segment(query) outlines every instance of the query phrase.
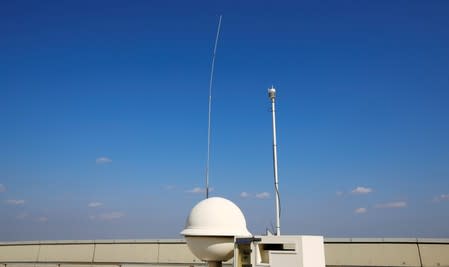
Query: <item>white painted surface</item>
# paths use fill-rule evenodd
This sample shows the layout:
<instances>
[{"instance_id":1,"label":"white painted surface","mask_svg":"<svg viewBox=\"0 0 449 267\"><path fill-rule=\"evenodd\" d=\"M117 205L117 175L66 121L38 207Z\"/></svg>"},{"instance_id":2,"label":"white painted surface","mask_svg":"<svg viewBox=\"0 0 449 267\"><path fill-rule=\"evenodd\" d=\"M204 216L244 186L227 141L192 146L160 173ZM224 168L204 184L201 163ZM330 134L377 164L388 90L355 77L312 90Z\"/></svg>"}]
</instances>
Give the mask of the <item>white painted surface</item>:
<instances>
[{"instance_id":1,"label":"white painted surface","mask_svg":"<svg viewBox=\"0 0 449 267\"><path fill-rule=\"evenodd\" d=\"M302 262L302 267L325 267L325 259L324 242L322 236L301 236Z\"/></svg>"},{"instance_id":2,"label":"white painted surface","mask_svg":"<svg viewBox=\"0 0 449 267\"><path fill-rule=\"evenodd\" d=\"M232 202L224 198L218 197L213 197L201 201L193 207L187 219L185 229L180 233L185 236L251 236L251 234L246 227L246 221L242 212L239 207Z\"/></svg>"},{"instance_id":3,"label":"white painted surface","mask_svg":"<svg viewBox=\"0 0 449 267\"><path fill-rule=\"evenodd\" d=\"M192 237L190 236L186 236L187 245L193 254L200 259L207 261L227 261L233 257L234 241L234 237L206 237L196 236Z\"/></svg>"},{"instance_id":4,"label":"white painted surface","mask_svg":"<svg viewBox=\"0 0 449 267\"><path fill-rule=\"evenodd\" d=\"M201 201L193 207L187 219L185 229L181 232L185 237L189 248L194 255L200 259L206 261L225 261L232 258L234 245L233 242L235 236L251 236L246 227L246 221L239 207L229 200L219 197L213 197Z\"/></svg>"},{"instance_id":5,"label":"white painted surface","mask_svg":"<svg viewBox=\"0 0 449 267\"><path fill-rule=\"evenodd\" d=\"M323 238L322 236L256 236L255 238L261 240L252 242L252 264L259 267L325 267L325 258Z\"/></svg>"}]
</instances>

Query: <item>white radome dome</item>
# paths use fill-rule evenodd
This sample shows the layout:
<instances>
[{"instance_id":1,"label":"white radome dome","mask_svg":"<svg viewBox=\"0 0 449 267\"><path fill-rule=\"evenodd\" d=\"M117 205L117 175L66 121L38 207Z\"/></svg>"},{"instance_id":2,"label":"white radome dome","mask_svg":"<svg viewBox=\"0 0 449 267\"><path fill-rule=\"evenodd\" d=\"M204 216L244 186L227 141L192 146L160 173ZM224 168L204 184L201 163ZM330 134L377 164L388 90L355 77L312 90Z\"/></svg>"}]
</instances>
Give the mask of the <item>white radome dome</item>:
<instances>
[{"instance_id":1,"label":"white radome dome","mask_svg":"<svg viewBox=\"0 0 449 267\"><path fill-rule=\"evenodd\" d=\"M251 236L246 227L246 221L242 212L234 203L224 198L218 197L213 197L204 200L195 205L192 209L187 219L185 228L180 234L187 236Z\"/></svg>"},{"instance_id":2,"label":"white radome dome","mask_svg":"<svg viewBox=\"0 0 449 267\"><path fill-rule=\"evenodd\" d=\"M189 248L193 254L202 260L209 261L225 261L233 257L234 239L235 236L244 237L248 237L252 234L246 229L246 221L242 212L234 203L226 199L219 197L213 197L201 201L193 207L186 221L185 229L180 233L185 236Z\"/></svg>"}]
</instances>

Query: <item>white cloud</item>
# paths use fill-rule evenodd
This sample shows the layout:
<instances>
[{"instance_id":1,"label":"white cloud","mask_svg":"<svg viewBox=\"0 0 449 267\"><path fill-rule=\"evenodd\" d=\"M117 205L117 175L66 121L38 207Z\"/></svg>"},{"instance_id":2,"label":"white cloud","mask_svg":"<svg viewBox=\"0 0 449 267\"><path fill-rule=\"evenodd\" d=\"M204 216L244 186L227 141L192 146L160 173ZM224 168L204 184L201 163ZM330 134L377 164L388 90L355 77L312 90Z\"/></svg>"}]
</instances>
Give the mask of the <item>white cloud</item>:
<instances>
[{"instance_id":1,"label":"white cloud","mask_svg":"<svg viewBox=\"0 0 449 267\"><path fill-rule=\"evenodd\" d=\"M434 198L435 203L436 202L445 201L449 201L449 194L442 194Z\"/></svg>"},{"instance_id":2,"label":"white cloud","mask_svg":"<svg viewBox=\"0 0 449 267\"><path fill-rule=\"evenodd\" d=\"M270 197L270 194L267 192L260 192L262 193L258 193L254 196L256 196L256 198L261 199L266 199Z\"/></svg>"},{"instance_id":3,"label":"white cloud","mask_svg":"<svg viewBox=\"0 0 449 267\"><path fill-rule=\"evenodd\" d=\"M170 191L175 189L175 186L173 185L165 185L164 188L165 190Z\"/></svg>"},{"instance_id":4,"label":"white cloud","mask_svg":"<svg viewBox=\"0 0 449 267\"><path fill-rule=\"evenodd\" d=\"M28 217L28 213L24 212L20 213L16 216L17 219L22 220Z\"/></svg>"},{"instance_id":5,"label":"white cloud","mask_svg":"<svg viewBox=\"0 0 449 267\"><path fill-rule=\"evenodd\" d=\"M92 208L99 207L103 205L103 203L99 202L92 202L88 204L88 207Z\"/></svg>"},{"instance_id":6,"label":"white cloud","mask_svg":"<svg viewBox=\"0 0 449 267\"><path fill-rule=\"evenodd\" d=\"M196 194L204 193L206 192L205 189L198 187L196 187L190 190L188 190L185 192Z\"/></svg>"},{"instance_id":7,"label":"white cloud","mask_svg":"<svg viewBox=\"0 0 449 267\"><path fill-rule=\"evenodd\" d=\"M186 191L187 193L198 194L206 193L206 189L204 188L198 187L196 187L192 189ZM215 189L211 187L210 189L209 187L209 192L211 192Z\"/></svg>"},{"instance_id":8,"label":"white cloud","mask_svg":"<svg viewBox=\"0 0 449 267\"><path fill-rule=\"evenodd\" d=\"M360 208L355 209L355 211L354 212L358 214L365 213L367 212L367 209L362 207Z\"/></svg>"},{"instance_id":9,"label":"white cloud","mask_svg":"<svg viewBox=\"0 0 449 267\"><path fill-rule=\"evenodd\" d=\"M7 202L5 203L12 205L21 205L25 204L25 200L20 200L10 199L5 201Z\"/></svg>"},{"instance_id":10,"label":"white cloud","mask_svg":"<svg viewBox=\"0 0 449 267\"><path fill-rule=\"evenodd\" d=\"M241 192L240 195L241 198L246 198L250 197L250 194L246 192Z\"/></svg>"},{"instance_id":11,"label":"white cloud","mask_svg":"<svg viewBox=\"0 0 449 267\"><path fill-rule=\"evenodd\" d=\"M111 212L109 213L104 213L99 215L99 219L102 220L112 220L122 218L125 214L122 212Z\"/></svg>"},{"instance_id":12,"label":"white cloud","mask_svg":"<svg viewBox=\"0 0 449 267\"><path fill-rule=\"evenodd\" d=\"M100 157L96 159L96 164L107 164L112 162L112 160L110 158L106 157Z\"/></svg>"},{"instance_id":13,"label":"white cloud","mask_svg":"<svg viewBox=\"0 0 449 267\"><path fill-rule=\"evenodd\" d=\"M3 192L7 191L6 190L6 187L2 184L0 184L0 193Z\"/></svg>"},{"instance_id":14,"label":"white cloud","mask_svg":"<svg viewBox=\"0 0 449 267\"><path fill-rule=\"evenodd\" d=\"M337 191L336 194L336 196L343 196L344 193L341 191Z\"/></svg>"},{"instance_id":15,"label":"white cloud","mask_svg":"<svg viewBox=\"0 0 449 267\"><path fill-rule=\"evenodd\" d=\"M40 216L42 217L39 217L35 220L38 222L39 222L43 223L48 221L48 218L44 216Z\"/></svg>"},{"instance_id":16,"label":"white cloud","mask_svg":"<svg viewBox=\"0 0 449 267\"><path fill-rule=\"evenodd\" d=\"M407 203L404 201L400 201L396 202L392 202L380 204L378 204L374 207L379 208L403 208L407 206Z\"/></svg>"},{"instance_id":17,"label":"white cloud","mask_svg":"<svg viewBox=\"0 0 449 267\"><path fill-rule=\"evenodd\" d=\"M353 195L354 194L367 194L372 192L373 190L371 188L360 186L359 186L352 190Z\"/></svg>"},{"instance_id":18,"label":"white cloud","mask_svg":"<svg viewBox=\"0 0 449 267\"><path fill-rule=\"evenodd\" d=\"M125 216L126 215L122 212L110 212L108 213L104 213L97 215L99 216L95 216L93 215L89 217L89 218L93 220L108 221L112 220L119 219Z\"/></svg>"}]
</instances>

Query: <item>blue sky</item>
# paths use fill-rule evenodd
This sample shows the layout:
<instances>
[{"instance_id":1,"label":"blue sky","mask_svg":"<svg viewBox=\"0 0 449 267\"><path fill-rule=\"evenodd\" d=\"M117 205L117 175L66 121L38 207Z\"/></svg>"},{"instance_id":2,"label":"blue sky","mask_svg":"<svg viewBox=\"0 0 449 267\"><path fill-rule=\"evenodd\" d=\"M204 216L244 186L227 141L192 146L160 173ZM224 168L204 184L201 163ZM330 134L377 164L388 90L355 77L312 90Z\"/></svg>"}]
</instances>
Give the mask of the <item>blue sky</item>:
<instances>
[{"instance_id":1,"label":"blue sky","mask_svg":"<svg viewBox=\"0 0 449 267\"><path fill-rule=\"evenodd\" d=\"M0 240L144 238L178 238L190 209L203 198L207 137L207 106L210 62L219 14L223 14L222 30L218 47L213 94L211 176L212 195L225 197L235 202L246 215L249 230L254 234L261 234L275 222L271 157L271 116L266 90L273 84L278 90L277 108L280 188L282 201L281 229L284 234L320 234L329 237L449 237L449 16L449 3L445 1L324 1L317 2L209 1L2 1L0 8Z\"/></svg>"}]
</instances>

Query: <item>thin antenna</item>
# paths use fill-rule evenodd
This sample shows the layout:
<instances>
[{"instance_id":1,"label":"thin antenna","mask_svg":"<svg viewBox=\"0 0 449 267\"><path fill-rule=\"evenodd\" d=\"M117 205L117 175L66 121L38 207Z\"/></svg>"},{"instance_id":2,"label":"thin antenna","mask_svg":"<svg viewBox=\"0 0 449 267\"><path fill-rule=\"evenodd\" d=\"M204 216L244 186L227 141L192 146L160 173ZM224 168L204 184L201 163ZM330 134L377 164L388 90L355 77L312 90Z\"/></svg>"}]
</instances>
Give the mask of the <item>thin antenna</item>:
<instances>
[{"instance_id":1,"label":"thin antenna","mask_svg":"<svg viewBox=\"0 0 449 267\"><path fill-rule=\"evenodd\" d=\"M277 154L276 125L275 106L276 90L272 85L272 87L268 89L268 95L271 101L272 111L272 115L273 137L273 161L274 177L274 181L276 197L276 235L280 237L280 200L278 184L278 173Z\"/></svg>"},{"instance_id":2,"label":"thin antenna","mask_svg":"<svg viewBox=\"0 0 449 267\"><path fill-rule=\"evenodd\" d=\"M219 17L218 27L215 42L212 59L209 86L209 93L208 114L208 134L207 153L206 174L206 198L210 197L209 196L209 180L210 160L210 154L211 132L211 113L212 93L213 77L214 73L214 69L216 53L217 46L220 32L222 16L221 14Z\"/></svg>"}]
</instances>

